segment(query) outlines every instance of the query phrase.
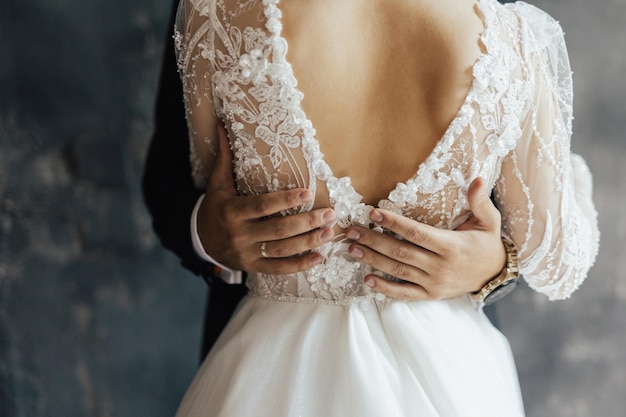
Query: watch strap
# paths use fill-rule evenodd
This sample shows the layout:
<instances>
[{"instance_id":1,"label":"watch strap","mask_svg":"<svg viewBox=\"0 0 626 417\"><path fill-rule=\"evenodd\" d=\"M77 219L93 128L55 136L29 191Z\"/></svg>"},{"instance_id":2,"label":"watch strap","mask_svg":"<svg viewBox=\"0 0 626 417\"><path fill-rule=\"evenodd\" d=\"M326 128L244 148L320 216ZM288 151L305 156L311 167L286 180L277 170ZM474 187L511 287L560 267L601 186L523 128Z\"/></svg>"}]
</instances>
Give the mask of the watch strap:
<instances>
[{"instance_id":1,"label":"watch strap","mask_svg":"<svg viewBox=\"0 0 626 417\"><path fill-rule=\"evenodd\" d=\"M506 262L504 267L498 275L484 285L479 291L469 294L475 301L482 302L494 291L512 281L517 281L519 278L519 269L518 252L513 242L507 238L502 237L502 241L506 252Z\"/></svg>"}]
</instances>

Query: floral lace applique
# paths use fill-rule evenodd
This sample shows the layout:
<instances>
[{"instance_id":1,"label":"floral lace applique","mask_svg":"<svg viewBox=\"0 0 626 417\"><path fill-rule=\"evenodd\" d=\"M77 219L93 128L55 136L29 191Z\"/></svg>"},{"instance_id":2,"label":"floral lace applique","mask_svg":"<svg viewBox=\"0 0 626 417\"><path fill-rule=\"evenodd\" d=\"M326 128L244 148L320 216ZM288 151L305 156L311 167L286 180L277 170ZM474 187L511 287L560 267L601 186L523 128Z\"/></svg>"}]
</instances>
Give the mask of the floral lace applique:
<instances>
[{"instance_id":1,"label":"floral lace applique","mask_svg":"<svg viewBox=\"0 0 626 417\"><path fill-rule=\"evenodd\" d=\"M485 28L480 38L484 51L473 67L473 83L462 106L431 154L412 177L396 186L378 206L440 228L455 228L470 215L466 191L473 180L480 175L495 192L504 218L503 231L515 240L521 255L523 272L533 287L554 298L566 296L580 283L592 261L589 251L595 228L584 215L571 216L568 210L577 208L569 165L569 136L571 132L571 78L565 56L559 56L553 67L544 55L565 50L554 40L563 35L557 23L527 5L502 6L494 0L478 0L478 6ZM282 36L281 11L276 0L182 0L175 37L190 129L193 173L198 185L202 186L206 172L202 162L215 147L193 122L198 113L214 110L218 118L226 122L233 151L235 178L240 194L254 194L298 187L309 188L315 195L318 181L326 186L330 203L337 215L337 225L344 228L352 224L370 225L369 213L374 207L366 205L347 177L336 178L321 152L314 127L301 107L302 96L287 57L287 42ZM248 283L252 294L279 299L347 300L356 297L374 297L362 282L363 276L372 271L347 256L347 243L339 236L318 250L324 256L324 262L308 271L289 275L251 274ZM554 191L561 200L547 202L528 185L535 174L519 162L524 157L536 159L536 165L554 177ZM551 214L562 221L563 231L552 228ZM282 214L311 210L311 203ZM522 140L533 154L525 155L519 145ZM545 113L554 116L554 120L546 126ZM556 104L543 103L553 97ZM562 240L555 233L564 233Z\"/></svg>"}]
</instances>

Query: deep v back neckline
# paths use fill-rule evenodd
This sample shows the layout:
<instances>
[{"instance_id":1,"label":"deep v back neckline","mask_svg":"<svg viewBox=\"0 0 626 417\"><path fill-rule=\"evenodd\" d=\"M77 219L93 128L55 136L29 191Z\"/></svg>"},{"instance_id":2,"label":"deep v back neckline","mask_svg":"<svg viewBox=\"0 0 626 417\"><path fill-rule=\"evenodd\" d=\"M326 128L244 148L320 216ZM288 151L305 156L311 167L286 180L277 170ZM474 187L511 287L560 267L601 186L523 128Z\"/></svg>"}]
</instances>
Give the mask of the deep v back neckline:
<instances>
[{"instance_id":1,"label":"deep v back neckline","mask_svg":"<svg viewBox=\"0 0 626 417\"><path fill-rule=\"evenodd\" d=\"M305 133L303 140L304 151L307 156L307 160L312 161L312 175L310 175L311 188L316 191L315 178L325 182L331 206L336 210L339 219L349 216L357 204L361 210L365 208L367 213L376 206L363 203L362 196L352 185L351 176L337 177L330 165L326 162L315 134L309 134ZM425 159L419 164L416 172L407 179L399 183L387 193L387 197L377 203L377 208L402 193L407 189L415 189L420 190L420 179L426 172L438 169L443 165L439 160L450 148L456 138L457 130L456 126L471 114L472 99L476 88L476 79L472 71L472 81L463 101L452 120L448 125L444 133L436 142L434 147ZM278 6L278 1L272 0L264 2L265 11L269 21L266 25L272 36L284 45L281 52L274 55L273 60L284 64L290 75L296 82L284 87L293 89L300 97L304 97L304 93L297 87L297 80L291 64L287 58L288 42L282 35L282 12ZM314 131L314 126L299 101L296 105L301 112L306 118L306 122ZM489 54L486 44L482 41L482 51L474 65ZM481 41L489 28L487 20L484 16L478 16L482 19L484 28L479 37ZM479 9L483 0L477 0L477 6ZM345 226L352 222L344 221ZM314 192L315 200L318 192Z\"/></svg>"}]
</instances>

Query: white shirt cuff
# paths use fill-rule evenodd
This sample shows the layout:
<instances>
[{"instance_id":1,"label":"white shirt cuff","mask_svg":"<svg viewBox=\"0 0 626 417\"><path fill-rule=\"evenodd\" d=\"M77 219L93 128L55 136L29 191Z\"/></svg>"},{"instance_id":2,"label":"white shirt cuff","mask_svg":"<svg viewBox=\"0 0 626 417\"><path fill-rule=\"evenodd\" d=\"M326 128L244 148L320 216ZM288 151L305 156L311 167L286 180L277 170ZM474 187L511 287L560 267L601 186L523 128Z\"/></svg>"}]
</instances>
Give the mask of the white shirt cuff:
<instances>
[{"instance_id":1,"label":"white shirt cuff","mask_svg":"<svg viewBox=\"0 0 626 417\"><path fill-rule=\"evenodd\" d=\"M206 194L202 194L198 200L191 215L191 236L194 249L200 258L215 265L221 269L221 271L215 274L220 277L223 281L229 284L242 284L242 271L231 269L218 262L206 253L200 239L197 229L197 214L200 206Z\"/></svg>"}]
</instances>

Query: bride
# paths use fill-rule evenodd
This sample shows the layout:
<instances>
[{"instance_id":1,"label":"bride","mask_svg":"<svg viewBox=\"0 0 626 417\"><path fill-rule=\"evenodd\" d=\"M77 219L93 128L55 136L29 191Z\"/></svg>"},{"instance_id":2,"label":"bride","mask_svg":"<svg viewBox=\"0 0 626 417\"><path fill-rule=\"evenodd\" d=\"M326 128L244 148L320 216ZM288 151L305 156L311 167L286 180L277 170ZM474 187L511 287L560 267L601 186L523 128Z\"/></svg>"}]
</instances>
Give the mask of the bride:
<instances>
[{"instance_id":1,"label":"bride","mask_svg":"<svg viewBox=\"0 0 626 417\"><path fill-rule=\"evenodd\" d=\"M292 274L248 272L249 291L192 382L179 409L177 416L375 416L488 416L524 416L514 362L507 342L482 313L482 306L517 281L518 269L532 288L555 300L568 297L582 282L595 259L598 243L596 216L591 197L591 177L582 158L570 153L572 109L571 73L560 26L546 14L523 2L503 6L492 0L282 0L180 0L175 40L190 133L193 176L201 188L216 159L231 152L238 193L245 195L308 187L315 199L282 216L329 206L335 210L334 239L317 249L323 261L308 270ZM415 245L407 223L409 219L447 229L455 228L471 216L467 199L469 185L478 177L493 194L503 217L503 233L518 250L519 259L510 252L504 272L478 292L451 299L411 301L401 282L421 274L411 261L429 248ZM379 242L401 238L400 252L389 254ZM391 255L407 262L390 262Z\"/></svg>"}]
</instances>

